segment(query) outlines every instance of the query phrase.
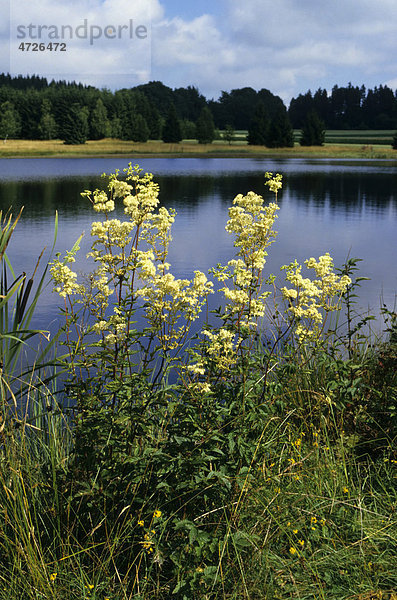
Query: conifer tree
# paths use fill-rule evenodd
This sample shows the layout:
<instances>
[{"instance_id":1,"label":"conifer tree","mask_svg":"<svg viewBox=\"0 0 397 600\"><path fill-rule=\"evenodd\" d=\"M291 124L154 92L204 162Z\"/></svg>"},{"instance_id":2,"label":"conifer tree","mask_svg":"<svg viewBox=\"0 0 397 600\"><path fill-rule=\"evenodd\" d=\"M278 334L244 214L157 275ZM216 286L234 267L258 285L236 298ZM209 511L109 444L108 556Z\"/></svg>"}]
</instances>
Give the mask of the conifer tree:
<instances>
[{"instance_id":1,"label":"conifer tree","mask_svg":"<svg viewBox=\"0 0 397 600\"><path fill-rule=\"evenodd\" d=\"M180 123L178 119L175 107L173 103L171 103L168 112L165 123L163 129L162 136L162 140L166 143L179 143L182 139L181 128Z\"/></svg>"},{"instance_id":2,"label":"conifer tree","mask_svg":"<svg viewBox=\"0 0 397 600\"><path fill-rule=\"evenodd\" d=\"M285 108L283 105L278 111L271 122L266 135L266 146L270 148L283 147L293 147L294 145L293 130Z\"/></svg>"},{"instance_id":3,"label":"conifer tree","mask_svg":"<svg viewBox=\"0 0 397 600\"><path fill-rule=\"evenodd\" d=\"M250 126L248 130L248 134L247 139L249 145L266 145L267 134L269 126L269 121L267 117L265 108L264 104L261 100L256 106L253 117L251 121Z\"/></svg>"},{"instance_id":4,"label":"conifer tree","mask_svg":"<svg viewBox=\"0 0 397 600\"><path fill-rule=\"evenodd\" d=\"M145 119L141 114L135 114L131 119L131 137L132 141L137 142L147 142L149 135L149 128Z\"/></svg>"},{"instance_id":5,"label":"conifer tree","mask_svg":"<svg viewBox=\"0 0 397 600\"><path fill-rule=\"evenodd\" d=\"M302 131L302 135L300 141L300 146L322 146L324 142L325 138L325 127L323 121L319 118L317 113L313 109L307 114Z\"/></svg>"},{"instance_id":6,"label":"conifer tree","mask_svg":"<svg viewBox=\"0 0 397 600\"><path fill-rule=\"evenodd\" d=\"M145 118L147 125L149 129L149 138L154 140L161 139L161 117L159 112L155 106L149 101L149 109L148 114Z\"/></svg>"},{"instance_id":7,"label":"conifer tree","mask_svg":"<svg viewBox=\"0 0 397 600\"><path fill-rule=\"evenodd\" d=\"M197 139L199 144L205 144L212 143L215 138L215 129L212 114L209 108L206 106L201 110L196 126L196 133Z\"/></svg>"},{"instance_id":8,"label":"conifer tree","mask_svg":"<svg viewBox=\"0 0 397 600\"><path fill-rule=\"evenodd\" d=\"M76 144L82 144L86 142L88 130L88 121L87 112L77 104L73 104L66 113L63 122L63 135L64 143L69 145Z\"/></svg>"}]
</instances>

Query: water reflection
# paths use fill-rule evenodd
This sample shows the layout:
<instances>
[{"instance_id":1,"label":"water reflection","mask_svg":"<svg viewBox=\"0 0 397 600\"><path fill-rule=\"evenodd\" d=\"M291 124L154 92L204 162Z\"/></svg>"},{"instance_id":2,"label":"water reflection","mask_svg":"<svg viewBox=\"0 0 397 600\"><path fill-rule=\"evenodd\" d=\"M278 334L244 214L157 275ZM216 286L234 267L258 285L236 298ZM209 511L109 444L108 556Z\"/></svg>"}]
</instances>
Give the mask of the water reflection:
<instances>
[{"instance_id":1,"label":"water reflection","mask_svg":"<svg viewBox=\"0 0 397 600\"><path fill-rule=\"evenodd\" d=\"M397 283L395 264L397 212L397 169L395 163L382 161L342 161L290 159L271 160L257 159L147 159L136 161L146 170L153 172L160 186L162 205L176 208L178 215L174 228L170 260L176 277L189 277L195 269L206 270L218 262L226 263L233 253L232 240L224 230L228 208L237 194L252 190L273 199L264 186L264 171L282 172L285 184L279 198L281 208L276 226L279 233L277 242L270 248L267 266L268 272L278 274L280 266L296 258L300 261L329 251L339 266L349 255L362 258L362 274L371 277L371 282L363 284L360 301L363 306L378 307L381 292L389 307L393 305ZM96 219L87 200L80 197L81 190L102 188L106 184L99 174L127 166L129 159L117 159L4 159L0 161L0 210L7 211L11 205L14 214L24 205L24 215L16 230L9 252L16 272L33 270L38 255L44 245L50 246L53 235L55 210L59 212L59 236L56 249L62 252L69 249L82 231L89 232L91 221ZM47 290L42 299L39 311L41 319L56 318L58 299ZM89 268L84 256L90 245L90 236L86 235L83 242L79 267L83 272ZM122 206L117 212L122 217Z\"/></svg>"},{"instance_id":2,"label":"water reflection","mask_svg":"<svg viewBox=\"0 0 397 600\"><path fill-rule=\"evenodd\" d=\"M212 170L203 170L204 159L188 159L191 168L188 172L177 167L187 159L169 159L167 169L162 166L158 173L151 167L156 179L160 184L162 201L166 204L172 203L176 207L187 203L191 206L199 204L204 198L218 197L228 205L237 193L245 193L250 190L264 194L264 170L272 169L284 173L284 188L280 196L280 203L287 192L303 206L329 204L331 209L348 215L366 208L378 213L396 206L397 190L397 169L392 162L388 168L372 163L365 168L354 163L341 169L340 165L321 165L306 164L281 161L276 165L248 159L217 159ZM0 208L6 209L11 205L15 212L23 204L30 215L35 216L54 214L55 210L66 210L70 213L88 210L87 203L80 196L81 190L104 186L104 180L98 175L77 176L72 173L69 177L56 175L52 178L41 176L41 168L31 172L26 169L19 175L11 170L12 180L4 162L0 161ZM101 173L101 167L108 166L104 160L97 159L96 173ZM58 165L64 161L58 159L51 166ZM90 169L94 168L88 160ZM74 161L70 166L77 166Z\"/></svg>"}]
</instances>

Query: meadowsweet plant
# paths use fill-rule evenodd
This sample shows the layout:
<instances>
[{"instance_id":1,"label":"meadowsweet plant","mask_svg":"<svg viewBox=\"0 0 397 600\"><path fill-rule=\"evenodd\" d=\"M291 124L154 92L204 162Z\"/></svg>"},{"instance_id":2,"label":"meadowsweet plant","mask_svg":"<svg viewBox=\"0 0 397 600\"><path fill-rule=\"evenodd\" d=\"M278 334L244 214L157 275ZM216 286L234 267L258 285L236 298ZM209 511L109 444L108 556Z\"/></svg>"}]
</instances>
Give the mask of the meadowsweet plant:
<instances>
[{"instance_id":1,"label":"meadowsweet plant","mask_svg":"<svg viewBox=\"0 0 397 600\"><path fill-rule=\"evenodd\" d=\"M263 290L264 279L263 270L266 262L267 248L275 241L276 233L273 228L279 207L276 201L265 205L263 197L253 192L249 192L245 197L241 193L233 200L233 205L229 210L229 219L226 225L226 230L235 237L234 245L237 249L236 257L229 261L226 266L213 271L215 278L224 284L220 289L227 301L224 314L226 319L230 318L233 322L237 331L245 331L256 330L258 323L258 319L265 315L266 299L272 292ZM266 184L276 195L281 186L281 176L277 175L273 178L272 173L266 173Z\"/></svg>"},{"instance_id":2,"label":"meadowsweet plant","mask_svg":"<svg viewBox=\"0 0 397 600\"><path fill-rule=\"evenodd\" d=\"M284 298L288 300L289 305L286 315L288 319L296 322L295 335L300 343L310 340L318 341L320 336L324 329L326 317L331 312L341 309L341 298L351 283L351 279L346 275L339 276L334 273L333 258L327 253L317 260L313 257L305 261L306 269L313 269L317 278L313 280L302 276L302 266L295 261L280 268L286 271L286 280L295 287L290 288L284 287L281 290Z\"/></svg>"},{"instance_id":3,"label":"meadowsweet plant","mask_svg":"<svg viewBox=\"0 0 397 600\"><path fill-rule=\"evenodd\" d=\"M51 266L54 288L65 301L70 363L75 365L78 357L80 372L82 368L97 379L100 372L105 377L122 379L126 373L131 374L136 366L133 360L134 353L140 352L141 364L145 367L152 364L153 357L160 358L161 364L169 365L176 357L187 338L191 324L198 318L207 296L213 291L212 284L202 272L196 270L192 281L177 278L169 272L170 265L167 261L171 226L175 218L175 211L158 206L159 189L151 174L142 175L141 168L129 166L125 171L125 180L120 181L118 171L110 176L107 190L85 191L82 195L90 201L95 212L103 215L102 221L94 221L91 227L92 247L88 255L97 265L86 281L77 282L77 275L68 265L74 261L78 245L62 259L59 255ZM146 344L142 343L142 335L134 327L133 316L138 305L142 308L146 319ZM109 218L117 202L122 203L127 221ZM75 329L77 339L71 340L71 327ZM95 336L90 346L86 341Z\"/></svg>"},{"instance_id":4,"label":"meadowsweet plant","mask_svg":"<svg viewBox=\"0 0 397 600\"><path fill-rule=\"evenodd\" d=\"M226 231L235 237L236 256L224 265L219 264L210 271L220 286L216 290L224 295L225 303L223 310L219 313L223 325L217 330L203 329L204 340L199 348L191 353L193 360L187 367L191 388L199 392L211 392L210 378L217 382L218 377L231 379L231 371L252 347L254 337L258 332L258 326L265 316L267 305L267 299L272 293L269 289L265 289L264 268L266 261L268 247L275 241L276 233L273 228L279 207L276 201L266 205L263 197L253 192L244 195L240 194L233 199L233 206L229 208L229 218L226 225ZM266 184L275 195L277 201L277 194L282 185L282 176L265 173ZM206 374L206 381L202 380Z\"/></svg>"},{"instance_id":5,"label":"meadowsweet plant","mask_svg":"<svg viewBox=\"0 0 397 600\"><path fill-rule=\"evenodd\" d=\"M281 426L277 411L285 408L281 375L291 379L303 364L301 348L320 346L328 313L336 311L350 282L348 275L335 275L330 255L307 259L305 266L315 274L305 278L297 261L283 267L288 284L280 285L276 277L265 273L268 249L277 237L274 226L279 208L277 198L282 186L282 175L265 173L265 184L273 200L269 202L254 192L236 195L229 212L225 230L234 238L235 255L225 264L212 268L208 276L197 269L188 280L174 276L168 257L175 212L159 205L159 189L152 176L129 164L122 179L118 170L108 178L107 189L83 192L98 216L91 226L91 273L80 277L73 269L80 241L63 257L57 256L50 266L55 290L64 301L66 349L63 365L68 374L64 394L74 402L74 451L57 484L67 491L63 508L67 528L72 524L74 539L89 540L90 554L81 558L88 573L93 556L99 565L111 539L111 564L117 565L117 579L130 594L144 597L209 598L228 585L222 574L232 556L244 557L260 543L254 536L248 541L241 532L237 510L270 454L272 459L264 486L273 494L269 505L278 513L284 509L284 487L300 490L305 484L305 431L292 427L278 459L270 450ZM297 561L310 550L309 542L298 529L283 541L284 558ZM217 292L223 303L215 312L219 322L204 323L191 341L191 325L200 318L209 295ZM310 435L310 456L323 453L322 437ZM117 207L124 209L124 219L111 217Z\"/></svg>"},{"instance_id":6,"label":"meadowsweet plant","mask_svg":"<svg viewBox=\"0 0 397 600\"><path fill-rule=\"evenodd\" d=\"M68 336L70 356L79 355L80 363L89 373L93 366L98 376L98 362L91 359L98 352L89 352L84 337L93 334L100 338L92 343L102 349L102 366L106 365L112 380L134 370L132 355L139 349L145 367L153 364L154 356L165 372L171 363L178 364L179 373L185 372L189 386L197 391L210 391L209 373L215 369L224 376L250 348L266 313L268 299L274 290L269 285L274 279L264 277L267 250L277 237L273 227L279 209L277 195L282 186L282 175L265 173L265 183L277 201L266 204L263 197L253 192L236 196L230 209L226 229L235 239L236 255L225 266L219 265L210 271L220 286L216 290L224 295L225 303L221 317L223 324L219 330L203 329L201 344L191 354L190 364L184 365L179 353L188 339L191 324L199 317L208 295L214 292L215 286L203 272L195 271L192 280L176 278L171 272L167 258L175 212L159 206L159 189L151 174L142 175L141 168L130 166L125 170L125 180L119 180L119 170L110 176L107 190L85 191L82 195L89 199L95 212L104 214L104 220L93 222L91 229L92 247L88 255L98 266L88 279L88 283L77 282L77 274L68 266L75 261L78 244L62 259L58 256L50 268L56 290L65 300L65 314L77 333L77 343ZM308 269L314 269L317 279L304 278L301 273L302 267L295 262L283 267L287 280L295 287L280 289L289 304L285 317L298 341L318 340L324 327L323 314L339 308L338 300L351 281L347 276L338 277L334 274L332 258L327 254L316 260L312 258L305 262ZM133 326L133 316L137 307L142 306L147 325L145 347L139 334ZM110 213L114 211L116 202L121 202L128 220L110 219ZM77 326L76 308L81 304L80 318Z\"/></svg>"}]
</instances>

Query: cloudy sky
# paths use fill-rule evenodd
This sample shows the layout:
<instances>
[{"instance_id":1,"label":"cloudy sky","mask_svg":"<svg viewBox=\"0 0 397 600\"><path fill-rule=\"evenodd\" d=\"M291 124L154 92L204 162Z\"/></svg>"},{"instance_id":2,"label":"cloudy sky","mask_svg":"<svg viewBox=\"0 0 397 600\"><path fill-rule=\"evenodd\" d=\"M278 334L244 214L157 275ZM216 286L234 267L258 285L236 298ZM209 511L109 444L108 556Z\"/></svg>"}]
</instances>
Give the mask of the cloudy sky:
<instances>
[{"instance_id":1,"label":"cloudy sky","mask_svg":"<svg viewBox=\"0 0 397 600\"><path fill-rule=\"evenodd\" d=\"M171 87L196 86L208 98L218 98L222 91L247 86L257 89L266 88L281 96L287 104L293 96L322 87L330 90L333 85L364 84L369 88L383 83L397 89L397 0L391 0L271 0L123 0L34 0L0 0L0 72L23 73L36 73L57 79L73 79L99 86L114 89L129 87L152 80L159 80ZM65 41L66 52L44 51L35 53L18 49L21 42L49 42L50 26L53 41ZM40 38L38 31L39 24L43 26ZM80 38L75 34L79 26ZM61 26L67 27L62 34Z\"/></svg>"}]
</instances>

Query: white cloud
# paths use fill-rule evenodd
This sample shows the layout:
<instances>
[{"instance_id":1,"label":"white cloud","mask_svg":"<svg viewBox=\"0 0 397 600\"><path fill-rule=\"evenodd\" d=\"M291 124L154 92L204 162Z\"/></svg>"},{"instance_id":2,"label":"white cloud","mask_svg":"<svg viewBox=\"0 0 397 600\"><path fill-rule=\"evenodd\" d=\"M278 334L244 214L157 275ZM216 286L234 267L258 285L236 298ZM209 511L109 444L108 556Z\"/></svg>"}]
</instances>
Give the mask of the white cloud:
<instances>
[{"instance_id":1,"label":"white cloud","mask_svg":"<svg viewBox=\"0 0 397 600\"><path fill-rule=\"evenodd\" d=\"M227 54L227 49L222 50L223 40L216 26L213 17L204 15L189 22L184 21L179 18L174 18L169 21L163 21L153 25L153 57L158 65L163 66L182 64L206 65L210 59L214 57L213 52L216 51L218 60L222 60L222 56L219 56L219 51L221 55Z\"/></svg>"},{"instance_id":2,"label":"white cloud","mask_svg":"<svg viewBox=\"0 0 397 600\"><path fill-rule=\"evenodd\" d=\"M67 4L60 0L43 0L33 3L28 0L20 0L11 5L11 23L10 27L11 47L10 63L12 74L27 74L31 73L58 78L66 76L85 82L95 74L97 85L103 85L109 76L123 73L130 86L150 78L151 60L151 18L160 19L163 15L163 8L158 0L137 0L133 3L129 0L70 0ZM24 46L20 49L21 42L43 43L46 49L34 52ZM65 51L61 51L60 45L55 51L54 46L55 42L66 43ZM52 43L52 50L47 46Z\"/></svg>"},{"instance_id":3,"label":"white cloud","mask_svg":"<svg viewBox=\"0 0 397 600\"><path fill-rule=\"evenodd\" d=\"M111 80L111 74L121 74L113 83L119 87L128 87L149 79L157 79L173 87L196 85L208 97L219 97L220 91L246 86L258 89L265 87L288 102L291 96L321 87L330 89L334 84L345 85L350 81L370 87L382 83L395 82L397 47L395 24L397 20L397 2L393 0L337 0L321 3L316 0L250 0L225 0L222 4L224 13L220 15L218 5L216 14L200 14L200 3L195 4L195 18L168 17L166 0L80 0L70 0L67 4L60 0L20 1L12 0L14 12L19 19L49 22L65 22L77 27L83 18L94 19L100 24L120 24L132 17L136 23L147 18L147 7L151 7L152 33L152 54L138 54L145 49L136 44L133 53L130 44L108 44L105 39L97 40L94 58L82 54L63 57L71 73L87 73L82 80L99 86ZM54 67L56 61L49 56L41 64ZM3 38L0 25L0 50ZM6 1L0 0L0 7Z\"/></svg>"},{"instance_id":4,"label":"white cloud","mask_svg":"<svg viewBox=\"0 0 397 600\"><path fill-rule=\"evenodd\" d=\"M344 85L350 81L371 86L391 80L396 67L397 45L395 30L397 3L393 0L337 0L321 4L315 0L248 0L229 0L224 3L225 13L221 19L207 14L189 21L179 18L161 19L153 25L153 70L157 78L172 86L195 84L207 95L217 97L221 89L229 90L236 87L249 86L256 88L266 87L287 101L293 96L310 88L331 87L335 84Z\"/></svg>"}]
</instances>

